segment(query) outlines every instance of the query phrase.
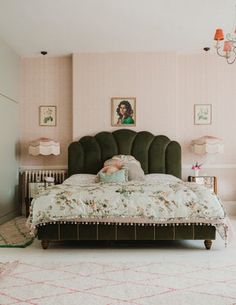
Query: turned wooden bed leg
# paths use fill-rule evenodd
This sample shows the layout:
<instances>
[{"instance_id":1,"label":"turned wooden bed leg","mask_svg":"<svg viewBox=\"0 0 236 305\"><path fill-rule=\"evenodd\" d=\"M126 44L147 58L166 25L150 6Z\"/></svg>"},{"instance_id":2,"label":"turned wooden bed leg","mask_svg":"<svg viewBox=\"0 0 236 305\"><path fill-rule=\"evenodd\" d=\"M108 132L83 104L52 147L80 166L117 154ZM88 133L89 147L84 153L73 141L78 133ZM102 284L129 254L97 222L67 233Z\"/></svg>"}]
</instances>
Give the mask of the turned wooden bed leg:
<instances>
[{"instance_id":1,"label":"turned wooden bed leg","mask_svg":"<svg viewBox=\"0 0 236 305\"><path fill-rule=\"evenodd\" d=\"M206 249L209 250L211 249L212 244L212 240L205 240L204 243Z\"/></svg>"},{"instance_id":2,"label":"turned wooden bed leg","mask_svg":"<svg viewBox=\"0 0 236 305\"><path fill-rule=\"evenodd\" d=\"M41 245L43 249L47 249L49 245L49 241L47 240L42 240L41 243Z\"/></svg>"}]
</instances>

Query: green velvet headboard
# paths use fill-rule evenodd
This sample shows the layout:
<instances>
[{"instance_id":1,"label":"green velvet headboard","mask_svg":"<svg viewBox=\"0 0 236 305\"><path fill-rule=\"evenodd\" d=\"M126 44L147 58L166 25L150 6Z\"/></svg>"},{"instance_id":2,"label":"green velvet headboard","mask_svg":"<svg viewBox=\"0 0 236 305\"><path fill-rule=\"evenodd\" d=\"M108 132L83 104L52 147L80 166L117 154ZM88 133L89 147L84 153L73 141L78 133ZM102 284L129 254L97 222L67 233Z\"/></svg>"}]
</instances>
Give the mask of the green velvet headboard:
<instances>
[{"instance_id":1,"label":"green velvet headboard","mask_svg":"<svg viewBox=\"0 0 236 305\"><path fill-rule=\"evenodd\" d=\"M147 131L137 132L127 129L120 129L113 132L101 132L93 136L84 136L79 141L71 143L68 149L68 172L69 176L79 173L85 173L96 174L103 166L104 161L118 154L132 155L140 162L145 174L150 173L164 173L173 175L177 177L181 178L181 148L178 142L172 141L167 137L162 135L156 136Z\"/></svg>"}]
</instances>

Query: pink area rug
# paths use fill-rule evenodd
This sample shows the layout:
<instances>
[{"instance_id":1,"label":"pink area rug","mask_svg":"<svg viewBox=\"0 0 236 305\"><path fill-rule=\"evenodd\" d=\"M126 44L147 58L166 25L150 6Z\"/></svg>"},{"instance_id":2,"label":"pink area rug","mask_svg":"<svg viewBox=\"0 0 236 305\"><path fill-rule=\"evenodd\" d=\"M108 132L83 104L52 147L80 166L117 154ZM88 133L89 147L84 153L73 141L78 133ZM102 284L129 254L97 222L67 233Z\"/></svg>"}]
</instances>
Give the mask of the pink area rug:
<instances>
[{"instance_id":1,"label":"pink area rug","mask_svg":"<svg viewBox=\"0 0 236 305\"><path fill-rule=\"evenodd\" d=\"M0 279L1 281L1 277L8 275L13 269L15 269L18 263L18 261L13 261L15 262L4 262L6 263L0 262Z\"/></svg>"},{"instance_id":2,"label":"pink area rug","mask_svg":"<svg viewBox=\"0 0 236 305\"><path fill-rule=\"evenodd\" d=\"M203 305L207 304L211 305L236 305L236 264L212 265L202 263L193 265L187 264L181 264L173 262L147 263L101 263L89 262L47 263L43 265L37 262L33 263L20 262L17 267L0 280L0 305L7 305L15 304L20 305L59 305L63 304L70 305L191 305Z\"/></svg>"}]
</instances>

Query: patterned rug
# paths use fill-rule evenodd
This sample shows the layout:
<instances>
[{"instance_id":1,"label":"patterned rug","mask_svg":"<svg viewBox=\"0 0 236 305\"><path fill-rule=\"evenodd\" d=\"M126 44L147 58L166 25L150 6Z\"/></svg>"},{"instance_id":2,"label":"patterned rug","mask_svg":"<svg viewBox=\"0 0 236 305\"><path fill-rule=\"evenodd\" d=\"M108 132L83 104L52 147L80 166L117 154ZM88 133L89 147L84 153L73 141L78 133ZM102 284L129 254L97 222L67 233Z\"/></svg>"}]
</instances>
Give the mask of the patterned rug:
<instances>
[{"instance_id":1,"label":"patterned rug","mask_svg":"<svg viewBox=\"0 0 236 305\"><path fill-rule=\"evenodd\" d=\"M26 247L32 243L34 238L30 235L29 230L26 226L25 224L26 222L26 218L24 217L17 217L1 225L0 226L0 247L22 247L22 248Z\"/></svg>"},{"instance_id":2,"label":"patterned rug","mask_svg":"<svg viewBox=\"0 0 236 305\"><path fill-rule=\"evenodd\" d=\"M18 261L13 261L15 262L8 262L4 263L0 262L0 278L5 275L8 275L15 267L16 269L16 267L18 263Z\"/></svg>"},{"instance_id":3,"label":"patterned rug","mask_svg":"<svg viewBox=\"0 0 236 305\"><path fill-rule=\"evenodd\" d=\"M182 262L177 264L175 261L149 262L126 262L103 263L92 261L74 262L43 262L38 260L33 262L20 262L15 270L10 273L0 281L0 304L3 305L50 305L54 304L61 305L163 305L236 305L236 261L234 264L230 263L218 264L210 262L196 262L191 264Z\"/></svg>"}]
</instances>

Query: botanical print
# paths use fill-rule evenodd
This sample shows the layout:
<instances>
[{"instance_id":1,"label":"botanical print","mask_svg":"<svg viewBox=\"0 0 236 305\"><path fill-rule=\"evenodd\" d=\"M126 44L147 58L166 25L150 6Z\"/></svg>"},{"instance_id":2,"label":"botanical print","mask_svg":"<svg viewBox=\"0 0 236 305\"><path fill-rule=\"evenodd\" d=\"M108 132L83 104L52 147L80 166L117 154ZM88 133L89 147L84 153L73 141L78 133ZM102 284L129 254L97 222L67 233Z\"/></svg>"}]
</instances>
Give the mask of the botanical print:
<instances>
[{"instance_id":1,"label":"botanical print","mask_svg":"<svg viewBox=\"0 0 236 305\"><path fill-rule=\"evenodd\" d=\"M39 110L39 114L40 126L56 126L56 106L40 106Z\"/></svg>"},{"instance_id":2,"label":"botanical print","mask_svg":"<svg viewBox=\"0 0 236 305\"><path fill-rule=\"evenodd\" d=\"M179 181L170 183L143 182L137 182L132 181L124 183L97 183L86 185L71 186L65 185L57 185L46 191L40 197L33 199L29 221L33 230L38 224L57 221L92 221L119 222L172 223L184 223L192 222L213 223L223 225L223 220L225 217L225 213L221 203L217 196L201 185Z\"/></svg>"},{"instance_id":3,"label":"botanical print","mask_svg":"<svg viewBox=\"0 0 236 305\"><path fill-rule=\"evenodd\" d=\"M211 104L195 104L194 107L194 124L200 125L204 125L211 124L211 118L212 114L211 113L212 109L211 108Z\"/></svg>"},{"instance_id":4,"label":"botanical print","mask_svg":"<svg viewBox=\"0 0 236 305\"><path fill-rule=\"evenodd\" d=\"M136 98L129 98L123 97L125 98L116 97L118 98L112 98L111 101L112 102L111 109L112 126L135 126L136 124Z\"/></svg>"}]
</instances>

